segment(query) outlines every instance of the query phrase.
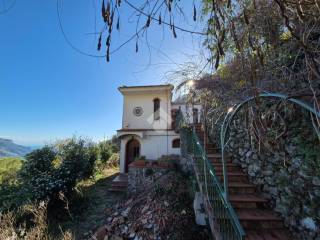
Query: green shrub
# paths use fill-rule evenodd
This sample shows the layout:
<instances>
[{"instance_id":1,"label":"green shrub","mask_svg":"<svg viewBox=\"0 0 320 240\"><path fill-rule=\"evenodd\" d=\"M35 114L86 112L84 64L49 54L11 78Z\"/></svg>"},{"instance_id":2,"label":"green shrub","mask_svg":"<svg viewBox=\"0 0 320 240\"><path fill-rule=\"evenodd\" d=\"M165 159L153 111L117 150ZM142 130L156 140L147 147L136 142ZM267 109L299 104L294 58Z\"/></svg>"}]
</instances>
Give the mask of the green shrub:
<instances>
[{"instance_id":1,"label":"green shrub","mask_svg":"<svg viewBox=\"0 0 320 240\"><path fill-rule=\"evenodd\" d=\"M27 198L26 193L20 184L13 184L4 183L0 184L0 213L9 209L13 209L18 207L25 203Z\"/></svg>"},{"instance_id":2,"label":"green shrub","mask_svg":"<svg viewBox=\"0 0 320 240\"><path fill-rule=\"evenodd\" d=\"M56 189L56 183L54 182L56 175L55 169L52 164L56 157L56 153L53 148L49 146L46 146L41 149L35 150L30 153L26 156L26 161L23 165L21 170L19 174L19 178L20 178L23 184L25 192L31 194L31 198L39 199L44 198L48 196L50 192L52 192L55 187Z\"/></svg>"},{"instance_id":3,"label":"green shrub","mask_svg":"<svg viewBox=\"0 0 320 240\"><path fill-rule=\"evenodd\" d=\"M118 153L113 153L109 159L107 163L107 167L118 167L120 164L120 157Z\"/></svg>"},{"instance_id":4,"label":"green shrub","mask_svg":"<svg viewBox=\"0 0 320 240\"><path fill-rule=\"evenodd\" d=\"M24 163L19 176L23 185L25 192L30 194L31 200L41 200L46 199L50 200L58 198L60 192L68 196L79 181L87 178L93 175L95 167L95 163L98 157L98 151L96 147L92 142L81 139L71 138L52 146L46 146L43 148L32 152L26 156L26 162Z\"/></svg>"},{"instance_id":5,"label":"green shrub","mask_svg":"<svg viewBox=\"0 0 320 240\"><path fill-rule=\"evenodd\" d=\"M98 146L99 146L99 151L100 159L102 163L106 163L109 159L111 156L113 152L112 145L109 141L103 141L101 142L100 142Z\"/></svg>"}]
</instances>

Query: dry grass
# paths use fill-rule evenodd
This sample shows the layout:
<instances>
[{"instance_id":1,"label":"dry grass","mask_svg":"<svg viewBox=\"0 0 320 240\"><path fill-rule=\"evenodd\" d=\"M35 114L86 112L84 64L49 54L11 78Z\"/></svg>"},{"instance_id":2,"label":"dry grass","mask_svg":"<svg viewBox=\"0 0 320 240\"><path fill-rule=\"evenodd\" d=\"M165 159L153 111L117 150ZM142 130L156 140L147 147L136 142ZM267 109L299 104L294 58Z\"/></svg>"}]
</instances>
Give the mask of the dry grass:
<instances>
[{"instance_id":1,"label":"dry grass","mask_svg":"<svg viewBox=\"0 0 320 240\"><path fill-rule=\"evenodd\" d=\"M47 205L45 202L41 202L38 204L29 204L25 205L14 212L9 212L0 216L0 240L14 240L18 239L31 240L53 240L58 238L50 236L48 232L47 213ZM74 238L70 232L63 232L62 235L61 240L70 240ZM25 218L30 220L26 220L21 223L18 223L18 219L22 216L28 216Z\"/></svg>"},{"instance_id":2,"label":"dry grass","mask_svg":"<svg viewBox=\"0 0 320 240\"><path fill-rule=\"evenodd\" d=\"M0 240L15 239L17 239L17 235L14 226L15 220L14 215L12 212L8 212L10 213L5 214L0 217Z\"/></svg>"},{"instance_id":3,"label":"dry grass","mask_svg":"<svg viewBox=\"0 0 320 240\"><path fill-rule=\"evenodd\" d=\"M49 210L46 202L42 202L35 204L27 204L14 211L11 211L1 215L0 212L0 240L14 240L18 239L31 240L62 240L83 239L86 234L90 235L91 230L102 224L105 218L105 209L111 206L120 200L123 196L107 192L110 186L113 178L118 174L119 168L107 168L95 175L93 179L84 180L78 184L77 188L81 193L81 199L71 199L69 212L65 218L56 218L57 213L64 210L59 209Z\"/></svg>"}]
</instances>

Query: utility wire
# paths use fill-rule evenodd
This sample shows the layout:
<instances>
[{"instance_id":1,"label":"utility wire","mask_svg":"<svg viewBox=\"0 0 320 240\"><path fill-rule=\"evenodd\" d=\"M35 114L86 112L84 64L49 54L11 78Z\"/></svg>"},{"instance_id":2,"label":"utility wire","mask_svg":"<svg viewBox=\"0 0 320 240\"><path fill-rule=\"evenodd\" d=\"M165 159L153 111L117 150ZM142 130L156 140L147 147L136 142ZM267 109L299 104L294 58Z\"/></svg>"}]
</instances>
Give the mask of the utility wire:
<instances>
[{"instance_id":1,"label":"utility wire","mask_svg":"<svg viewBox=\"0 0 320 240\"><path fill-rule=\"evenodd\" d=\"M63 27L60 11L60 0L57 0L56 8L59 26L60 29L63 36L63 37L67 43L72 49L80 54L90 57L99 58L104 58L108 55L105 54L101 55L89 53L84 51L77 47L71 42L66 33ZM145 28L148 28L144 25L129 38L114 49L110 51L110 55L115 53L121 49L124 46L130 42L134 39L140 35L138 34L147 29ZM149 16L149 15L144 12L129 2L129 1L125 0L124 2L125 2L132 8L141 14L147 17L149 17ZM206 35L206 33L198 32L189 30L176 26L175 27L175 28L181 31L186 32L192 34ZM172 26L170 24L164 21L161 22L165 25L170 26ZM151 15L150 18L154 20L158 20L152 16Z\"/></svg>"},{"instance_id":2,"label":"utility wire","mask_svg":"<svg viewBox=\"0 0 320 240\"><path fill-rule=\"evenodd\" d=\"M158 19L142 11L142 10L135 6L127 0L124 0L125 4L126 3L132 8L141 14L156 21L158 21ZM176 28L174 29L179 29L180 31L185 32L192 34L205 35L207 35L207 33L200 32L188 30L178 26L173 26ZM171 27L174 24L167 23L169 22L161 21L163 24Z\"/></svg>"},{"instance_id":3,"label":"utility wire","mask_svg":"<svg viewBox=\"0 0 320 240\"><path fill-rule=\"evenodd\" d=\"M105 58L106 56L106 54L103 55L93 54L86 52L80 49L73 44L68 37L63 27L60 11L60 0L57 0L56 8L57 12L58 21L59 23L59 27L64 38L67 43L72 49L80 54L90 57L99 58ZM127 44L135 38L139 33L145 29L145 26L143 26L140 30L135 33L128 39L111 51L110 50L110 54L113 54L118 51L125 45Z\"/></svg>"}]
</instances>

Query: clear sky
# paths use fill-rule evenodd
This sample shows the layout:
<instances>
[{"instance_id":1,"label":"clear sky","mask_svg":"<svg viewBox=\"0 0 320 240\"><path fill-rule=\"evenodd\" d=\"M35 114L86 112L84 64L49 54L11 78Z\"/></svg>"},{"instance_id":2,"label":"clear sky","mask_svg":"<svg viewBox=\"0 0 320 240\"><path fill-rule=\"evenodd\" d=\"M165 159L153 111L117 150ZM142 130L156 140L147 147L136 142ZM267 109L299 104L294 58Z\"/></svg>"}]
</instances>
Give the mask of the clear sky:
<instances>
[{"instance_id":1,"label":"clear sky","mask_svg":"<svg viewBox=\"0 0 320 240\"><path fill-rule=\"evenodd\" d=\"M162 29L155 22L147 37L152 45L150 52L146 46L145 40L140 40L140 52L135 54L135 40L111 56L111 62L107 64L104 58L95 58L82 55L73 50L67 43L61 32L57 15L57 2L53 0L49 1L29 0L19 1L7 13L1 14L2 10L14 0L0 0L0 136L12 139L18 143L28 145L41 144L74 135L87 137L97 140L107 138L116 133L116 129L121 128L122 106L122 97L116 88L122 85L133 85L158 84L167 82L164 76L166 72L177 68L176 63L182 63L188 60L188 55L197 53L198 39L188 34L183 34L177 30L178 38L174 39L169 31L163 33ZM83 51L94 54L102 54L96 51L97 36L91 33L103 26L100 11L100 0L92 0L66 1L60 0L60 12L62 24L67 36L75 46ZM121 32L114 34L112 45L113 49L127 39L134 30L134 26L128 22L132 11L128 7L122 6Z\"/></svg>"}]
</instances>

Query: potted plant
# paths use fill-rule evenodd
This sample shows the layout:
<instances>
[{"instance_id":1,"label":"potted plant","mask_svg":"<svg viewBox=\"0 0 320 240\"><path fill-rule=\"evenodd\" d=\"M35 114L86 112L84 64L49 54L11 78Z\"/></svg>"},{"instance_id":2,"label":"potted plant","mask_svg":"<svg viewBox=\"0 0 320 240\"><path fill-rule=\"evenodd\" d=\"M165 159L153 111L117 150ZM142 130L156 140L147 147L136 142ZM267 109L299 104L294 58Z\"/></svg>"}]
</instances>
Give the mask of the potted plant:
<instances>
[{"instance_id":1,"label":"potted plant","mask_svg":"<svg viewBox=\"0 0 320 240\"><path fill-rule=\"evenodd\" d=\"M135 157L134 164L136 166L145 166L146 162L146 157L144 156L140 156L136 158Z\"/></svg>"}]
</instances>

